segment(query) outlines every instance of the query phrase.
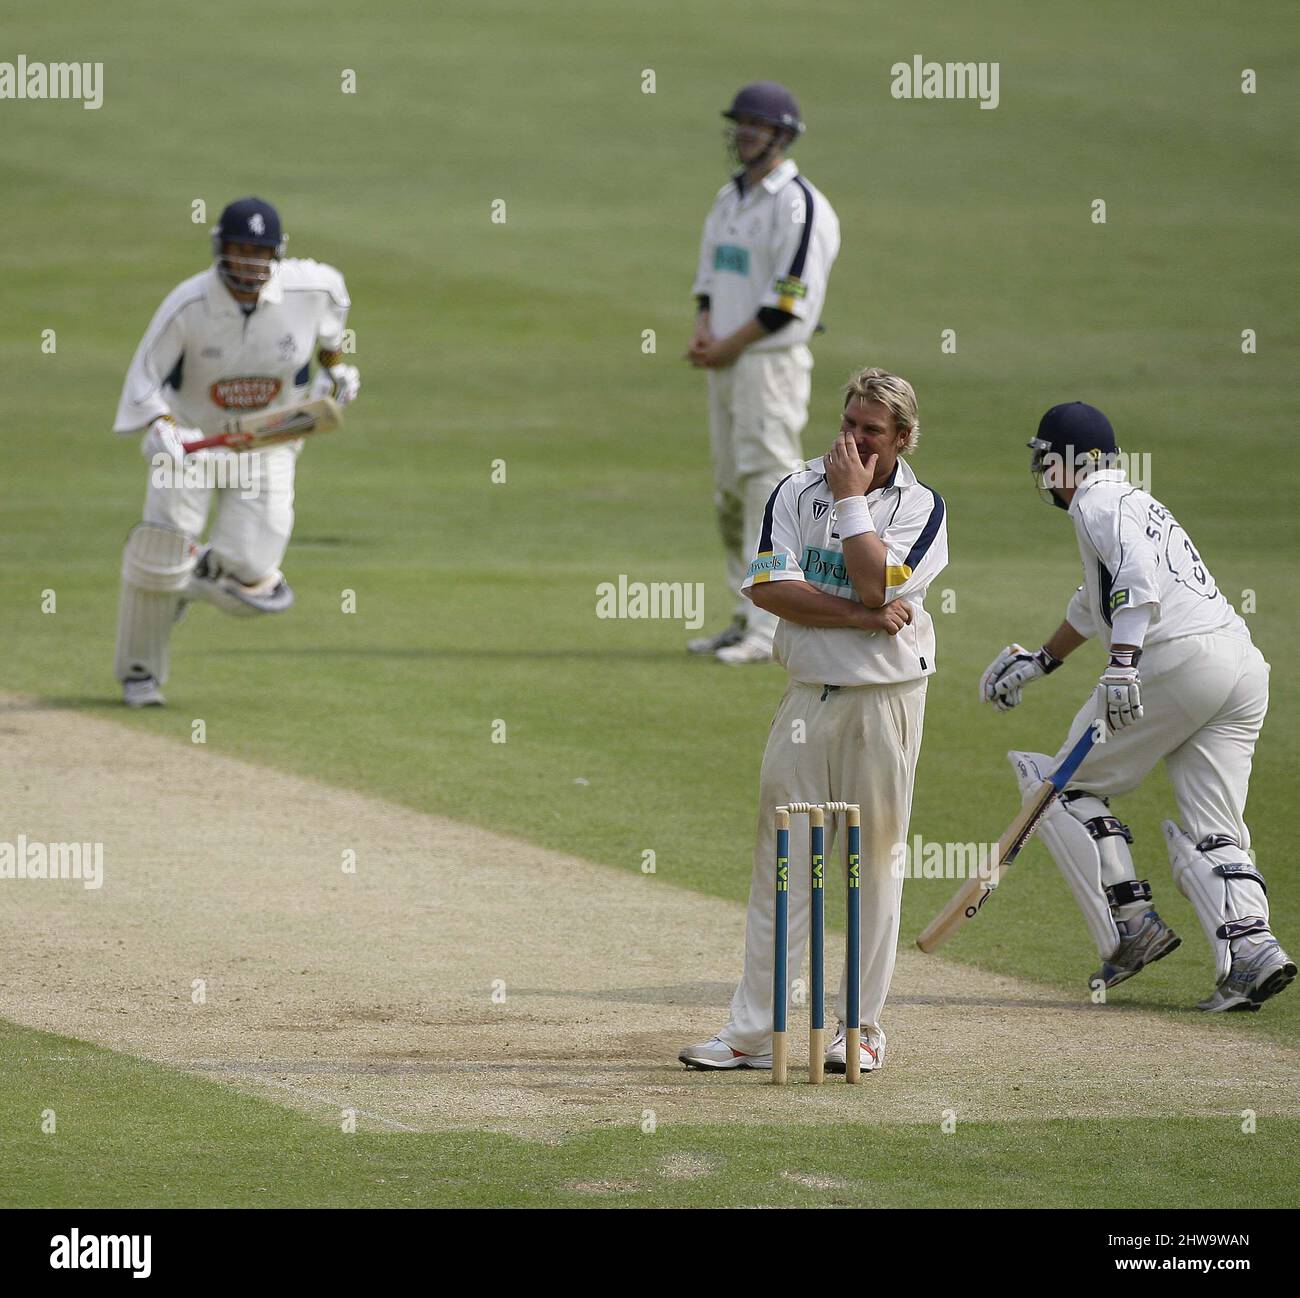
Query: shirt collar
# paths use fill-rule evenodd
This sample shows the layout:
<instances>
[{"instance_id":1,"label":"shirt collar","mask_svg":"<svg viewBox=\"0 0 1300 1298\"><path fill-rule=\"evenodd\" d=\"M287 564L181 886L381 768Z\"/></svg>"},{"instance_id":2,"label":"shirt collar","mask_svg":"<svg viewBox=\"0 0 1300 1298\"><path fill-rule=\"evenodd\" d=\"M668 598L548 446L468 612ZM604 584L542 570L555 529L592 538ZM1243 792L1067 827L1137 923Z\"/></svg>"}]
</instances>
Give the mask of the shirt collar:
<instances>
[{"instance_id":1,"label":"shirt collar","mask_svg":"<svg viewBox=\"0 0 1300 1298\"><path fill-rule=\"evenodd\" d=\"M1116 487L1128 485L1127 475L1123 468L1096 470L1087 474L1079 483L1068 507L1068 514L1075 516L1080 502L1085 493L1096 487Z\"/></svg>"},{"instance_id":2,"label":"shirt collar","mask_svg":"<svg viewBox=\"0 0 1300 1298\"><path fill-rule=\"evenodd\" d=\"M793 159L786 159L762 180L761 185L769 194L774 194L798 174L797 165ZM744 169L742 168L732 174L732 181L739 196L743 198L754 191L745 189L743 183Z\"/></svg>"},{"instance_id":3,"label":"shirt collar","mask_svg":"<svg viewBox=\"0 0 1300 1298\"><path fill-rule=\"evenodd\" d=\"M868 499L879 498L883 492L897 486L900 490L915 484L917 480L914 473L901 457L896 460L894 469L888 479L882 486L868 493Z\"/></svg>"},{"instance_id":4,"label":"shirt collar","mask_svg":"<svg viewBox=\"0 0 1300 1298\"><path fill-rule=\"evenodd\" d=\"M762 185L770 194L774 194L797 175L797 166L793 159L786 159L762 180Z\"/></svg>"}]
</instances>

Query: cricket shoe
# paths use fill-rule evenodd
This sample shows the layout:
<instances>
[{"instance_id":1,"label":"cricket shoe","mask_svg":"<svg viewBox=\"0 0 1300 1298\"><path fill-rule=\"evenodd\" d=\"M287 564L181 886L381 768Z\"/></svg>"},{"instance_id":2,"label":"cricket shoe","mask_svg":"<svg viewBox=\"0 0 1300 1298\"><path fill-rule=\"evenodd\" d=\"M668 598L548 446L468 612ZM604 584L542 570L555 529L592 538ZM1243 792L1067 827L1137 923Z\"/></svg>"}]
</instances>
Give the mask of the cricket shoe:
<instances>
[{"instance_id":1,"label":"cricket shoe","mask_svg":"<svg viewBox=\"0 0 1300 1298\"><path fill-rule=\"evenodd\" d=\"M738 616L728 627L716 635L690 639L687 644L687 652L696 655L714 655L718 650L739 644L744 639L744 622Z\"/></svg>"},{"instance_id":2,"label":"cricket shoe","mask_svg":"<svg viewBox=\"0 0 1300 1298\"><path fill-rule=\"evenodd\" d=\"M761 663L769 663L773 661L772 644L770 639L764 636L747 635L734 644L718 649L714 656L716 660L730 666L736 666Z\"/></svg>"},{"instance_id":3,"label":"cricket shoe","mask_svg":"<svg viewBox=\"0 0 1300 1298\"><path fill-rule=\"evenodd\" d=\"M685 1047L679 1053L678 1059L688 1068L705 1071L744 1068L767 1070L772 1068L772 1054L758 1055L747 1055L734 1049L716 1036L707 1041Z\"/></svg>"},{"instance_id":4,"label":"cricket shoe","mask_svg":"<svg viewBox=\"0 0 1300 1298\"><path fill-rule=\"evenodd\" d=\"M883 1068L886 1055L886 1037L882 1030L874 1032L862 1032L860 1043L860 1072L864 1073L878 1071ZM847 1052L846 1030L841 1025L825 1053L824 1068L827 1073L842 1074L846 1072Z\"/></svg>"},{"instance_id":5,"label":"cricket shoe","mask_svg":"<svg viewBox=\"0 0 1300 1298\"><path fill-rule=\"evenodd\" d=\"M1122 938L1117 950L1090 979L1089 986L1094 989L1099 983L1109 989L1135 975L1147 966L1169 954L1181 944L1181 940L1152 908L1129 920L1116 920L1116 926Z\"/></svg>"},{"instance_id":6,"label":"cricket shoe","mask_svg":"<svg viewBox=\"0 0 1300 1298\"><path fill-rule=\"evenodd\" d=\"M1257 1011L1264 1001L1284 990L1296 978L1297 967L1270 933L1262 942L1254 943L1242 938L1234 947L1230 971L1210 997L1198 1003L1197 1008L1209 1012L1238 1011Z\"/></svg>"},{"instance_id":7,"label":"cricket shoe","mask_svg":"<svg viewBox=\"0 0 1300 1298\"><path fill-rule=\"evenodd\" d=\"M123 682L123 700L126 706L137 709L149 706L160 706L165 704L165 699L160 690L157 682L151 675L142 677L130 678Z\"/></svg>"}]
</instances>

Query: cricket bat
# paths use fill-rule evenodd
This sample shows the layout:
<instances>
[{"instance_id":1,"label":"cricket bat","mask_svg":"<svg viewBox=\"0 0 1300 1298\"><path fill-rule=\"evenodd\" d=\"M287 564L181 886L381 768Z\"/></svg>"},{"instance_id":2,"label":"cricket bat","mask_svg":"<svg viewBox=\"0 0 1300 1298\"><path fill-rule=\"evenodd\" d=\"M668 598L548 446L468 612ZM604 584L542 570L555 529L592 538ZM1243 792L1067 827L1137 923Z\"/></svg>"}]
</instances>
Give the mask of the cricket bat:
<instances>
[{"instance_id":1,"label":"cricket bat","mask_svg":"<svg viewBox=\"0 0 1300 1298\"><path fill-rule=\"evenodd\" d=\"M1017 857L1050 807L1052 801L1070 781L1096 740L1098 727L1094 724L1089 726L1052 775L1032 790L998 842L996 865L987 879L976 875L966 880L944 908L918 937L917 945L923 952L930 953L947 941L961 926L978 914L999 883L1001 876Z\"/></svg>"},{"instance_id":2,"label":"cricket bat","mask_svg":"<svg viewBox=\"0 0 1300 1298\"><path fill-rule=\"evenodd\" d=\"M323 397L271 412L258 412L234 418L224 424L221 433L183 444L186 453L217 447L241 451L253 450L293 440L306 434L325 432L339 427L342 418L340 409L331 397Z\"/></svg>"}]
</instances>

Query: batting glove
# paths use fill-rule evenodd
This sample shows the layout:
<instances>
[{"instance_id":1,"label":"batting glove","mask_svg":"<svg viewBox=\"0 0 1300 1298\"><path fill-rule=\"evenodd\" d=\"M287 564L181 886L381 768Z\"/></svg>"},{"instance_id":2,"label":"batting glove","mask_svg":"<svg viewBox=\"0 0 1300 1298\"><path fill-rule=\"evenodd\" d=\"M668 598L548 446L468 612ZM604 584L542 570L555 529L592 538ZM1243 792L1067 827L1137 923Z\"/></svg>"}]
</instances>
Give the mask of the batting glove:
<instances>
[{"instance_id":1,"label":"batting glove","mask_svg":"<svg viewBox=\"0 0 1300 1298\"><path fill-rule=\"evenodd\" d=\"M1001 712L1009 711L1021 702L1022 690L1025 685L1052 672L1062 665L1062 660L1056 658L1044 647L1032 654L1019 644L1012 644L1004 649L984 673L980 683L981 700L990 702Z\"/></svg>"},{"instance_id":2,"label":"batting glove","mask_svg":"<svg viewBox=\"0 0 1300 1298\"><path fill-rule=\"evenodd\" d=\"M185 455L184 442L202 439L203 434L200 430L180 427L169 414L157 418L150 424L140 444L141 454L152 463L155 456L162 454L171 458L179 465L183 463Z\"/></svg>"},{"instance_id":3,"label":"batting glove","mask_svg":"<svg viewBox=\"0 0 1300 1298\"><path fill-rule=\"evenodd\" d=\"M1143 715L1140 691L1140 679L1137 666L1141 650L1113 652L1107 669L1100 679L1099 686L1108 727L1112 731L1117 731L1136 723Z\"/></svg>"},{"instance_id":4,"label":"batting glove","mask_svg":"<svg viewBox=\"0 0 1300 1298\"><path fill-rule=\"evenodd\" d=\"M345 406L355 400L360 391L361 383L359 370L356 366L341 363L331 366L327 371L333 386L332 397L340 407Z\"/></svg>"}]
</instances>

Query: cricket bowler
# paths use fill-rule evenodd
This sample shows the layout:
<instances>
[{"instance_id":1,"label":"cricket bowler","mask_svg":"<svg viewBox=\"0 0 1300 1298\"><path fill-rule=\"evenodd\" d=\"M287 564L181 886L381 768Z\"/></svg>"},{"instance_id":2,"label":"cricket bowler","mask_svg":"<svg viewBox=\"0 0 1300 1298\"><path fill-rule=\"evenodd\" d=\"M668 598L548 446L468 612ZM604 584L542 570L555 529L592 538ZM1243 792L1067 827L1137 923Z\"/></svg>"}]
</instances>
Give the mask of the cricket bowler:
<instances>
[{"instance_id":1,"label":"cricket bowler","mask_svg":"<svg viewBox=\"0 0 1300 1298\"><path fill-rule=\"evenodd\" d=\"M1130 829L1112 813L1108 800L1134 790L1163 758L1181 819L1163 822L1174 881L1193 906L1210 942L1215 964L1215 990L1197 1006L1206 1011L1255 1010L1295 979L1296 967L1271 931L1265 878L1252 856L1244 813L1255 745L1267 711L1269 667L1190 536L1164 504L1129 482L1109 419L1092 405L1071 401L1046 412L1031 443L1031 471L1043 497L1068 513L1074 525L1085 579L1069 602L1064 621L1036 653L1013 643L1000 653L981 678L981 697L1003 712L1020 704L1024 687L1057 670L1068 655L1095 635L1110 655L1095 696L1078 712L1058 762L1086 729L1105 717L1105 731L1037 829L1082 910L1102 963L1090 982L1094 989L1114 987L1178 948L1180 940L1156 912L1149 880L1137 878ZM1011 753L1023 792L1050 773L1055 762L1040 753Z\"/></svg>"},{"instance_id":2,"label":"cricket bowler","mask_svg":"<svg viewBox=\"0 0 1300 1298\"><path fill-rule=\"evenodd\" d=\"M784 152L805 130L796 99L786 87L773 82L758 82L743 87L723 114L732 124L726 135L737 171L717 195L704 225L693 292L697 303L695 330L685 359L708 372L709 424L716 514L725 550L727 581L737 600L731 624L718 633L688 642L689 652L712 655L728 665L771 662L776 616L750 603L739 593L750 557L746 547L758 532L763 509L777 481L803 464L801 433L807 421L813 359L808 344L819 323L840 239L838 218L830 204Z\"/></svg>"},{"instance_id":3,"label":"cricket bowler","mask_svg":"<svg viewBox=\"0 0 1300 1298\"><path fill-rule=\"evenodd\" d=\"M287 239L274 206L250 196L228 204L211 233L214 264L172 290L153 317L128 369L115 421L116 433L142 434L141 451L151 467L142 520L129 534L123 554L115 668L128 707L162 705L172 629L192 601L203 600L234 615L274 614L292 607L293 593L280 569L293 526L295 468L302 440L243 453L215 448L186 453L185 444L216 433L231 416L291 407L312 397L330 395L341 406L353 401L360 388L359 371L341 358L350 301L343 276L331 266L308 259L284 259ZM214 505L215 515L206 546L200 542Z\"/></svg>"},{"instance_id":4,"label":"cricket bowler","mask_svg":"<svg viewBox=\"0 0 1300 1298\"><path fill-rule=\"evenodd\" d=\"M905 379L871 367L855 375L846 388L840 432L826 456L783 478L766 503L744 589L749 600L778 619L775 652L790 678L772 724L762 762L753 874L748 906L744 970L726 1026L713 1039L683 1048L678 1059L695 1069L771 1069L775 915L775 807L794 802L847 802L861 805L861 1073L876 1072L885 1062L886 1039L881 1017L894 968L905 870L897 869L897 846L906 842L929 677L936 669L934 628L924 604L927 589L949 562L945 505L940 493L919 482L905 458L915 452L920 434L915 393ZM809 875L800 869L790 875L787 969L799 970L809 929ZM842 979L837 998L838 1028L824 1056L826 1072L846 1072L846 986ZM791 845L791 859L808 850L807 840ZM833 817L825 859L832 858Z\"/></svg>"}]
</instances>

